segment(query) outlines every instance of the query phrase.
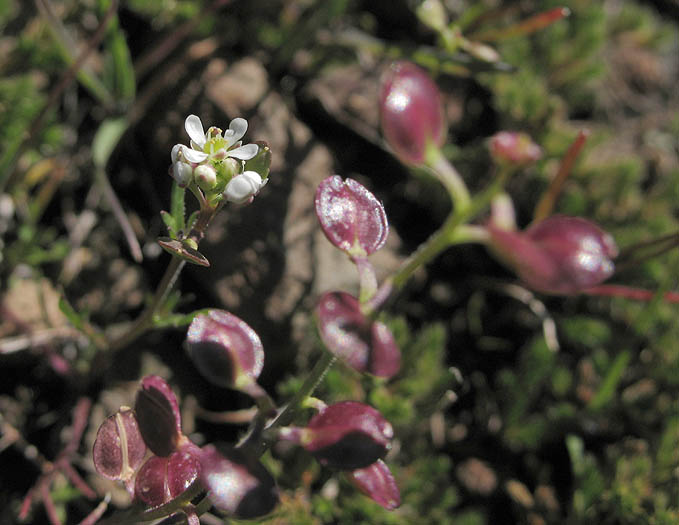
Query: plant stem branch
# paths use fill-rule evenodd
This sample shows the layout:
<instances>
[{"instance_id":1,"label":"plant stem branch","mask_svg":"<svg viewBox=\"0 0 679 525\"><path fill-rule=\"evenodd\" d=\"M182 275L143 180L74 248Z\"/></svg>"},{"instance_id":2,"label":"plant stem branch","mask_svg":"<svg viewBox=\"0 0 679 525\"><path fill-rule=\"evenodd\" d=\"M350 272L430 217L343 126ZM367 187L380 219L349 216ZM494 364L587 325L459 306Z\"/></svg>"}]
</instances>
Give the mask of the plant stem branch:
<instances>
[{"instance_id":1,"label":"plant stem branch","mask_svg":"<svg viewBox=\"0 0 679 525\"><path fill-rule=\"evenodd\" d=\"M175 256L173 256L157 289L151 302L134 322L131 328L125 334L109 343L109 350L117 350L126 346L132 342L152 326L153 318L166 299L168 295L175 283L185 264L185 261Z\"/></svg>"}]
</instances>

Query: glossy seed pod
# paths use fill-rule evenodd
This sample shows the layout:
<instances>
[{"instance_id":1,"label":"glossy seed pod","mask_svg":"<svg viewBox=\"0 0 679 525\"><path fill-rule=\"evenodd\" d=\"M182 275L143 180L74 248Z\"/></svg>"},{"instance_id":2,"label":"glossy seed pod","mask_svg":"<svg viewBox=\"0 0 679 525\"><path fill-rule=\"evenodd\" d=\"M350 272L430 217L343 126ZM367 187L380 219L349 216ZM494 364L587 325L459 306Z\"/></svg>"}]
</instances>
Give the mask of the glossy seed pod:
<instances>
[{"instance_id":1,"label":"glossy seed pod","mask_svg":"<svg viewBox=\"0 0 679 525\"><path fill-rule=\"evenodd\" d=\"M327 292L320 297L316 310L320 336L329 351L357 370L381 377L391 377L400 370L401 353L388 327L379 321L371 321L360 310L360 304L356 298L345 292Z\"/></svg>"},{"instance_id":2,"label":"glossy seed pod","mask_svg":"<svg viewBox=\"0 0 679 525\"><path fill-rule=\"evenodd\" d=\"M203 486L208 492L208 496L216 508L232 517L240 519L253 519L270 513L278 502L278 491L273 478L260 462L255 458L250 458L238 450L226 445L221 446L207 445L201 449L201 474L200 479Z\"/></svg>"},{"instance_id":3,"label":"glossy seed pod","mask_svg":"<svg viewBox=\"0 0 679 525\"><path fill-rule=\"evenodd\" d=\"M343 470L352 470L366 467L385 456L390 447L394 432L391 424L374 408L356 401L344 401L329 406L313 417L300 435L302 446L314 455L322 465Z\"/></svg>"},{"instance_id":4,"label":"glossy seed pod","mask_svg":"<svg viewBox=\"0 0 679 525\"><path fill-rule=\"evenodd\" d=\"M614 273L614 264L613 260L618 253L617 247L612 237L592 222L578 217L555 215L533 225L523 232L504 230L490 225L488 229L491 239L491 247L516 273L529 288L541 292L566 295L579 293L602 282Z\"/></svg>"},{"instance_id":5,"label":"glossy seed pod","mask_svg":"<svg viewBox=\"0 0 679 525\"><path fill-rule=\"evenodd\" d=\"M177 399L169 385L161 377L154 375L144 377L136 396L135 409L141 434L148 448L156 455L166 457L176 450L182 435L181 430L181 417Z\"/></svg>"},{"instance_id":6,"label":"glossy seed pod","mask_svg":"<svg viewBox=\"0 0 679 525\"><path fill-rule=\"evenodd\" d=\"M333 245L353 256L364 256L372 254L383 246L387 239L389 228L385 211L381 202L368 190L355 180L348 178L344 180L336 175L327 178L318 186L315 198L315 204L316 214L325 235Z\"/></svg>"},{"instance_id":7,"label":"glossy seed pod","mask_svg":"<svg viewBox=\"0 0 679 525\"><path fill-rule=\"evenodd\" d=\"M209 381L218 386L248 391L260 375L264 362L264 350L259 336L249 325L231 313L221 310L211 310L206 314L202 314L195 317L188 329L186 345L190 357L201 374Z\"/></svg>"},{"instance_id":8,"label":"glossy seed pod","mask_svg":"<svg viewBox=\"0 0 679 525\"><path fill-rule=\"evenodd\" d=\"M490 154L497 163L509 165L517 167L534 163L542 157L542 150L527 134L519 132L507 131L502 131L497 133L490 138L488 143Z\"/></svg>"},{"instance_id":9,"label":"glossy seed pod","mask_svg":"<svg viewBox=\"0 0 679 525\"><path fill-rule=\"evenodd\" d=\"M427 149L431 145L440 148L445 138L445 128L441 97L437 86L424 70L412 63L405 61L400 61L391 64L381 79L380 98L381 128L386 141L399 158L407 163L420 164L425 161Z\"/></svg>"},{"instance_id":10,"label":"glossy seed pod","mask_svg":"<svg viewBox=\"0 0 679 525\"><path fill-rule=\"evenodd\" d=\"M393 510L399 507L401 502L399 489L393 476L388 466L381 459L364 468L351 471L346 473L347 479L364 494L383 507L388 510Z\"/></svg>"},{"instance_id":11,"label":"glossy seed pod","mask_svg":"<svg viewBox=\"0 0 679 525\"><path fill-rule=\"evenodd\" d=\"M100 426L93 447L93 460L96 471L105 478L118 481L127 481L132 478L134 474L141 464L146 454L146 446L141 434L134 412L128 408L122 408L119 412L107 418Z\"/></svg>"},{"instance_id":12,"label":"glossy seed pod","mask_svg":"<svg viewBox=\"0 0 679 525\"><path fill-rule=\"evenodd\" d=\"M135 497L149 506L157 506L168 502L181 494L197 479L200 472L200 462L196 451L200 450L196 447L190 446L174 452L167 457L153 456L146 461L139 471L135 479Z\"/></svg>"}]
</instances>

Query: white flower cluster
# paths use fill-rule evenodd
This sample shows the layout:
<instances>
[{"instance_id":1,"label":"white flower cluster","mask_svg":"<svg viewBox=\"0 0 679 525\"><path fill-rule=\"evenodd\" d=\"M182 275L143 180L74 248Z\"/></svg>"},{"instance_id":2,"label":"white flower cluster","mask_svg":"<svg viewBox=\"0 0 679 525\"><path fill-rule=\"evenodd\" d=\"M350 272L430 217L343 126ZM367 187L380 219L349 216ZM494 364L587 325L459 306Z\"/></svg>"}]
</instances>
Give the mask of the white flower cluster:
<instances>
[{"instance_id":1,"label":"white flower cluster","mask_svg":"<svg viewBox=\"0 0 679 525\"><path fill-rule=\"evenodd\" d=\"M190 138L190 147L178 143L171 150L172 167L170 173L180 187L187 187L193 180L202 190L209 191L214 189L218 182L218 170L222 173L233 173L223 192L224 198L228 201L240 204L250 201L266 183L256 171L240 172L242 162L253 158L257 155L259 148L257 144L249 144L243 145L241 140L248 128L247 120L240 118L233 119L225 132L215 127L210 127L206 134L199 116L191 114L185 119L185 129Z\"/></svg>"}]
</instances>

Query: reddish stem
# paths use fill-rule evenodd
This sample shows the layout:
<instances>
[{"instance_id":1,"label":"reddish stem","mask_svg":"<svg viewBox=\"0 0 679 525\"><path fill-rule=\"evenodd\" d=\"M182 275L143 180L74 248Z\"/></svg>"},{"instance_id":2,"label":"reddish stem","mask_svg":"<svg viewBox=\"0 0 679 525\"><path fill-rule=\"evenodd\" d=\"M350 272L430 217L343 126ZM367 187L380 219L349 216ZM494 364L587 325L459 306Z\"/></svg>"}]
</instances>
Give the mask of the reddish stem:
<instances>
[{"instance_id":1,"label":"reddish stem","mask_svg":"<svg viewBox=\"0 0 679 525\"><path fill-rule=\"evenodd\" d=\"M537 222L551 215L555 205L556 201L562 190L566 180L570 174L573 166L584 145L589 134L588 130L581 130L567 151L562 160L557 173L535 208L533 221Z\"/></svg>"},{"instance_id":2,"label":"reddish stem","mask_svg":"<svg viewBox=\"0 0 679 525\"><path fill-rule=\"evenodd\" d=\"M584 293L594 296L617 297L639 301L651 301L659 294L655 291L637 288L621 285L608 285L604 284L587 289ZM666 292L662 295L663 300L668 303L679 303L679 292L670 291Z\"/></svg>"},{"instance_id":3,"label":"reddish stem","mask_svg":"<svg viewBox=\"0 0 679 525\"><path fill-rule=\"evenodd\" d=\"M545 28L555 22L570 15L570 10L566 7L557 7L530 17L522 21L505 28L493 29L473 34L468 37L469 39L485 41L496 41L530 34Z\"/></svg>"}]
</instances>

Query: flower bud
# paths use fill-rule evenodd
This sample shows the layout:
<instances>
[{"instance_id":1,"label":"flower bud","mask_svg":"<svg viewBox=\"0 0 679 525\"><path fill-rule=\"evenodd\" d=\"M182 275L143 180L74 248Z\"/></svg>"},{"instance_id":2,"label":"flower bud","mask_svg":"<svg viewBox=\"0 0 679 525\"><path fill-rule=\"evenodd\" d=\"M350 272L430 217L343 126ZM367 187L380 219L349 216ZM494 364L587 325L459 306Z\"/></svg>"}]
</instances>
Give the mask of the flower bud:
<instances>
[{"instance_id":1,"label":"flower bud","mask_svg":"<svg viewBox=\"0 0 679 525\"><path fill-rule=\"evenodd\" d=\"M400 61L392 64L381 79L380 98L381 122L382 131L388 144L405 163L419 164L424 163L428 146L440 147L445 139L444 119L440 93L436 85L428 75L419 67L406 61Z\"/></svg>"},{"instance_id":2,"label":"flower bud","mask_svg":"<svg viewBox=\"0 0 679 525\"><path fill-rule=\"evenodd\" d=\"M401 353L388 327L379 321L371 322L360 310L359 301L348 293L342 292L327 292L321 296L317 308L317 317L321 339L330 352L343 360L354 369L381 377L390 377L396 374L400 368Z\"/></svg>"},{"instance_id":3,"label":"flower bud","mask_svg":"<svg viewBox=\"0 0 679 525\"><path fill-rule=\"evenodd\" d=\"M527 134L518 132L502 131L492 136L489 140L489 146L490 154L497 163L511 166L518 167L534 163L542 157L542 150Z\"/></svg>"},{"instance_id":4,"label":"flower bud","mask_svg":"<svg viewBox=\"0 0 679 525\"><path fill-rule=\"evenodd\" d=\"M179 161L172 163L170 174L177 183L179 187L183 188L187 187L190 183L192 179L193 175L193 168L189 164Z\"/></svg>"},{"instance_id":5,"label":"flower bud","mask_svg":"<svg viewBox=\"0 0 679 525\"><path fill-rule=\"evenodd\" d=\"M313 417L299 435L299 442L307 451L311 452L322 465L343 470L352 470L367 467L385 455L390 448L393 431L391 424L375 409L362 403L353 401L344 401L329 406Z\"/></svg>"},{"instance_id":6,"label":"flower bud","mask_svg":"<svg viewBox=\"0 0 679 525\"><path fill-rule=\"evenodd\" d=\"M166 457L153 456L146 461L139 471L135 479L135 497L150 506L157 506L168 502L181 494L197 479L200 472L200 463L197 453L192 450L192 446L185 449L176 451Z\"/></svg>"},{"instance_id":7,"label":"flower bud","mask_svg":"<svg viewBox=\"0 0 679 525\"><path fill-rule=\"evenodd\" d=\"M348 480L364 494L372 499L387 510L393 510L399 507L401 502L399 489L388 466L380 459L367 467L351 471L345 474Z\"/></svg>"},{"instance_id":8,"label":"flower bud","mask_svg":"<svg viewBox=\"0 0 679 525\"><path fill-rule=\"evenodd\" d=\"M115 414L107 418L99 427L93 448L93 460L96 471L105 478L118 481L126 481L130 480L143 461L146 453L146 446L139 429L136 417L131 409L124 407Z\"/></svg>"},{"instance_id":9,"label":"flower bud","mask_svg":"<svg viewBox=\"0 0 679 525\"><path fill-rule=\"evenodd\" d=\"M327 238L336 247L352 255L369 255L382 247L386 241L389 230L386 214L382 205L371 192L355 180L348 178L344 181L336 175L327 178L319 185L315 198L316 215Z\"/></svg>"},{"instance_id":10,"label":"flower bud","mask_svg":"<svg viewBox=\"0 0 679 525\"><path fill-rule=\"evenodd\" d=\"M241 174L236 176L230 180L225 189L224 193L226 200L238 204L250 202L266 183L268 179L263 181L260 175L253 171L246 171Z\"/></svg>"},{"instance_id":11,"label":"flower bud","mask_svg":"<svg viewBox=\"0 0 679 525\"><path fill-rule=\"evenodd\" d=\"M272 511L278 501L278 491L273 478L257 459L246 456L239 450L224 446L219 449L212 445L207 445L201 449L201 469L200 480L202 485L208 492L208 496L216 508L238 519L252 519L265 515Z\"/></svg>"},{"instance_id":12,"label":"flower bud","mask_svg":"<svg viewBox=\"0 0 679 525\"><path fill-rule=\"evenodd\" d=\"M194 318L188 329L186 345L190 358L203 376L213 384L224 387L245 390L254 384L262 371L264 360L264 350L260 339L255 331L243 321L231 313L221 310L211 310L206 314L200 314Z\"/></svg>"},{"instance_id":13,"label":"flower bud","mask_svg":"<svg viewBox=\"0 0 679 525\"><path fill-rule=\"evenodd\" d=\"M612 237L593 223L582 218L555 215L533 225L523 232L507 231L490 224L488 228L491 239L491 245L496 252L517 274L527 286L537 291L556 294L576 294L601 283L614 273L613 259L618 253L617 247Z\"/></svg>"},{"instance_id":14,"label":"flower bud","mask_svg":"<svg viewBox=\"0 0 679 525\"><path fill-rule=\"evenodd\" d=\"M167 383L159 376L151 375L144 378L137 393L135 408L141 434L146 444L153 453L159 456L169 456L177 447L182 436L181 427L181 417L176 397Z\"/></svg>"},{"instance_id":15,"label":"flower bud","mask_svg":"<svg viewBox=\"0 0 679 525\"><path fill-rule=\"evenodd\" d=\"M201 164L194 169L194 176L196 183L202 190L206 191L210 191L216 186L217 182L217 177L215 169L211 166L206 164Z\"/></svg>"}]
</instances>

